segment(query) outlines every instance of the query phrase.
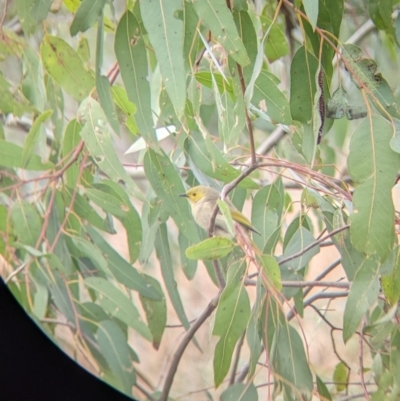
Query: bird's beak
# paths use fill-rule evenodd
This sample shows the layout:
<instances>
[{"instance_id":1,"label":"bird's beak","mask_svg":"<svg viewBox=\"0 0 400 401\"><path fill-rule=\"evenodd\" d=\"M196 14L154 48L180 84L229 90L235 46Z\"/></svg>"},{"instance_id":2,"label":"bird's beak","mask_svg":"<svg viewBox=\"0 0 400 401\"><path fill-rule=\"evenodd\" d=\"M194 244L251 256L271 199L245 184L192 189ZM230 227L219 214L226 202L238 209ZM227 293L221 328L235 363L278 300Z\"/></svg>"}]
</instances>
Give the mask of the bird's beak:
<instances>
[{"instance_id":1,"label":"bird's beak","mask_svg":"<svg viewBox=\"0 0 400 401\"><path fill-rule=\"evenodd\" d=\"M177 195L180 197L187 197L187 194L185 193Z\"/></svg>"}]
</instances>

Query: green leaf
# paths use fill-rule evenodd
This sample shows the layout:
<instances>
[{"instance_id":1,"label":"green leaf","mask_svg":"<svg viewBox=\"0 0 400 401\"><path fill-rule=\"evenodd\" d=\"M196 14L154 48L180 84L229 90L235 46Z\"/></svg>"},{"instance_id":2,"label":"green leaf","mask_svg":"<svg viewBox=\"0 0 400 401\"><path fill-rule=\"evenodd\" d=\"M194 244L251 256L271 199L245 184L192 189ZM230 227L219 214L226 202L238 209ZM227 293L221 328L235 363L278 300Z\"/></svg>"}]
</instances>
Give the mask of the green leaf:
<instances>
[{"instance_id":1,"label":"green leaf","mask_svg":"<svg viewBox=\"0 0 400 401\"><path fill-rule=\"evenodd\" d=\"M254 236L253 240L259 249L264 249L265 245L278 226L282 213L284 201L284 195L282 181L278 179L275 183L265 186L258 191L254 197L252 204L252 211L251 220L253 225L260 234L259 236Z\"/></svg>"},{"instance_id":2,"label":"green leaf","mask_svg":"<svg viewBox=\"0 0 400 401\"><path fill-rule=\"evenodd\" d=\"M73 303L71 295L69 286L64 278L57 272L51 272L55 280L48 286L55 304L58 310L66 317L69 322L75 322L77 317L75 311L76 309Z\"/></svg>"},{"instance_id":3,"label":"green leaf","mask_svg":"<svg viewBox=\"0 0 400 401\"><path fill-rule=\"evenodd\" d=\"M309 21L313 29L314 31L317 23L319 6L319 1L311 0L303 0L303 5L306 13L309 19Z\"/></svg>"},{"instance_id":4,"label":"green leaf","mask_svg":"<svg viewBox=\"0 0 400 401\"><path fill-rule=\"evenodd\" d=\"M354 246L358 251L367 253L369 256L377 252L382 260L387 256L393 246L394 236L394 223L395 213L391 193L400 165L400 155L392 150L389 144L392 133L391 123L377 115L372 115L361 123L353 134L350 144L350 153L348 159L348 167L349 173L354 182L358 184L353 194L353 205L354 209L351 215L351 239Z\"/></svg>"},{"instance_id":5,"label":"green leaf","mask_svg":"<svg viewBox=\"0 0 400 401\"><path fill-rule=\"evenodd\" d=\"M332 398L328 389L324 382L321 379L318 375L316 375L316 379L317 387L318 394L321 401L332 401Z\"/></svg>"},{"instance_id":6,"label":"green leaf","mask_svg":"<svg viewBox=\"0 0 400 401\"><path fill-rule=\"evenodd\" d=\"M190 327L178 290L176 281L175 281L170 248L168 238L166 223L162 223L159 228L156 235L156 239L155 243L157 259L160 261L161 271L168 294L179 319L186 330Z\"/></svg>"},{"instance_id":7,"label":"green leaf","mask_svg":"<svg viewBox=\"0 0 400 401\"><path fill-rule=\"evenodd\" d=\"M228 372L231 362L233 352L237 342L243 334L248 322L250 315L250 303L248 295L244 287L243 276L247 264L240 262L236 262L228 269L227 279L227 283L221 295L216 312L213 330L213 335L220 337L215 349L214 360L214 381L216 388L222 383Z\"/></svg>"},{"instance_id":8,"label":"green leaf","mask_svg":"<svg viewBox=\"0 0 400 401\"><path fill-rule=\"evenodd\" d=\"M133 365L130 349L124 334L118 325L114 321L105 320L100 323L97 333L97 340L101 351L115 377L120 384L118 387L127 394L132 395L132 388L136 381L136 376Z\"/></svg>"},{"instance_id":9,"label":"green leaf","mask_svg":"<svg viewBox=\"0 0 400 401\"><path fill-rule=\"evenodd\" d=\"M313 388L313 381L311 372L309 368L309 364L305 353L302 340L297 331L285 321L281 321L276 327L270 352L270 361L275 375L282 378L282 382L284 389L284 398L291 399L310 399Z\"/></svg>"},{"instance_id":10,"label":"green leaf","mask_svg":"<svg viewBox=\"0 0 400 401\"><path fill-rule=\"evenodd\" d=\"M221 395L220 400L221 401L258 401L258 395L256 387L252 384L239 383L235 383L227 388Z\"/></svg>"},{"instance_id":11,"label":"green leaf","mask_svg":"<svg viewBox=\"0 0 400 401\"><path fill-rule=\"evenodd\" d=\"M220 259L224 257L230 253L235 245L233 241L227 238L219 237L212 237L214 238L209 238L201 242L186 249L185 253L188 258L196 260L202 259L207 260Z\"/></svg>"},{"instance_id":12,"label":"green leaf","mask_svg":"<svg viewBox=\"0 0 400 401\"><path fill-rule=\"evenodd\" d=\"M17 237L19 242L25 245L28 245L34 248L41 232L42 220L37 211L31 204L24 200L22 200L19 196L12 206L11 213L11 218L13 225L14 229L14 233Z\"/></svg>"},{"instance_id":13,"label":"green leaf","mask_svg":"<svg viewBox=\"0 0 400 401\"><path fill-rule=\"evenodd\" d=\"M145 0L140 0L141 13L143 22L154 50L160 69L164 84L178 116L182 116L185 105L186 97L186 77L183 58L184 30L183 22L181 18L177 18L177 13L182 12L182 1L178 0L167 0L150 2Z\"/></svg>"},{"instance_id":14,"label":"green leaf","mask_svg":"<svg viewBox=\"0 0 400 401\"><path fill-rule=\"evenodd\" d=\"M94 80L90 72L86 69L82 60L72 47L59 37L47 35L42 42L40 50L44 67L49 74L60 86L76 100L80 102L87 97L94 86Z\"/></svg>"},{"instance_id":15,"label":"green leaf","mask_svg":"<svg viewBox=\"0 0 400 401\"><path fill-rule=\"evenodd\" d=\"M111 95L111 86L110 82L108 78L99 74L96 74L96 85L97 93L99 97L99 102L111 126L116 133L119 134L119 124L114 106Z\"/></svg>"},{"instance_id":16,"label":"green leaf","mask_svg":"<svg viewBox=\"0 0 400 401\"><path fill-rule=\"evenodd\" d=\"M74 245L81 254L90 259L97 268L106 273L108 272L108 264L106 260L101 253L99 249L86 239L76 236L70 236L71 239Z\"/></svg>"},{"instance_id":17,"label":"green leaf","mask_svg":"<svg viewBox=\"0 0 400 401\"><path fill-rule=\"evenodd\" d=\"M44 132L41 129L42 124L49 119L53 112L52 110L47 110L37 117L34 122L25 140L24 145L22 157L22 162L23 168L25 168L33 155L35 150L38 146L44 144L38 144L39 138ZM46 136L42 135L44 141Z\"/></svg>"},{"instance_id":18,"label":"green leaf","mask_svg":"<svg viewBox=\"0 0 400 401\"><path fill-rule=\"evenodd\" d=\"M89 222L89 223L103 231L108 231L106 224L103 218L101 218L85 198L77 192L75 195L75 200L73 204L73 210L80 218ZM65 187L64 195L64 199L65 205L71 205L73 190L68 187Z\"/></svg>"},{"instance_id":19,"label":"green leaf","mask_svg":"<svg viewBox=\"0 0 400 401\"><path fill-rule=\"evenodd\" d=\"M82 0L80 5L70 26L70 30L71 36L75 36L79 32L84 32L93 26L102 12L107 0Z\"/></svg>"},{"instance_id":20,"label":"green leaf","mask_svg":"<svg viewBox=\"0 0 400 401\"><path fill-rule=\"evenodd\" d=\"M49 11L53 2L52 0L17 0L16 4L18 16L24 32L28 37L35 32L40 25L42 21L46 18Z\"/></svg>"},{"instance_id":21,"label":"green leaf","mask_svg":"<svg viewBox=\"0 0 400 401\"><path fill-rule=\"evenodd\" d=\"M241 7L235 8L235 4L233 7L232 14L240 37L246 49L247 54L250 60L250 64L246 65L243 69L243 73L244 79L246 84L250 82L258 52L258 43L256 31L252 18L247 10L247 3L244 8Z\"/></svg>"},{"instance_id":22,"label":"green leaf","mask_svg":"<svg viewBox=\"0 0 400 401\"><path fill-rule=\"evenodd\" d=\"M198 72L194 74L195 79L200 83L210 89L214 88L213 87L213 77L217 86L219 94L228 93L234 102L235 98L233 87L232 78L227 76L227 81L223 78L221 74L204 71L201 72Z\"/></svg>"},{"instance_id":23,"label":"green leaf","mask_svg":"<svg viewBox=\"0 0 400 401\"><path fill-rule=\"evenodd\" d=\"M35 316L39 319L43 319L46 315L48 303L49 295L47 287L42 285L37 285L36 283L36 292L34 293L33 306L33 312Z\"/></svg>"},{"instance_id":24,"label":"green leaf","mask_svg":"<svg viewBox=\"0 0 400 401\"><path fill-rule=\"evenodd\" d=\"M73 273L73 268L71 256L67 247L65 239L65 235L61 226L61 222L64 218L65 205L63 201L61 193L57 190L55 197L55 202L49 211L50 204L49 206L50 197L47 203L47 213L49 213L49 217L46 232L46 238L49 244L53 245L53 249L51 255L56 257L62 268L62 272L68 276ZM58 235L57 243L53 244L56 239Z\"/></svg>"},{"instance_id":25,"label":"green leaf","mask_svg":"<svg viewBox=\"0 0 400 401\"><path fill-rule=\"evenodd\" d=\"M125 190L118 184L110 180L103 180L102 184L97 184L96 186L102 193L106 193L114 197L121 206L120 207L126 212L120 219L121 222L126 230L130 257L130 262L134 263L138 257L142 243L142 226L139 214L133 206L129 197Z\"/></svg>"},{"instance_id":26,"label":"green leaf","mask_svg":"<svg viewBox=\"0 0 400 401\"><path fill-rule=\"evenodd\" d=\"M113 100L118 107L124 114L123 118L123 122L132 134L137 135L138 133L138 128L137 128L134 116L137 110L135 104L129 101L127 94L124 88L115 85L111 87L112 95Z\"/></svg>"},{"instance_id":27,"label":"green leaf","mask_svg":"<svg viewBox=\"0 0 400 401\"><path fill-rule=\"evenodd\" d=\"M253 377L261 354L263 350L262 343L262 327L264 327L265 321L265 311L266 291L264 286L262 283L262 279L260 275L258 275L256 287L256 298L251 313L246 332L247 341L250 352L249 369L248 376ZM268 335L273 335L273 326L268 331Z\"/></svg>"},{"instance_id":28,"label":"green leaf","mask_svg":"<svg viewBox=\"0 0 400 401\"><path fill-rule=\"evenodd\" d=\"M232 181L240 175L240 172L233 167L228 163L215 145L210 142L206 144L202 135L198 132L192 132L188 140L188 150L190 158L199 169L208 176L227 183ZM241 188L252 189L258 189L258 185L246 176L237 186Z\"/></svg>"},{"instance_id":29,"label":"green leaf","mask_svg":"<svg viewBox=\"0 0 400 401\"><path fill-rule=\"evenodd\" d=\"M346 390L349 377L349 372L347 367L343 362L339 362L336 366L333 375L333 379L336 383L336 391L341 391Z\"/></svg>"},{"instance_id":30,"label":"green leaf","mask_svg":"<svg viewBox=\"0 0 400 401\"><path fill-rule=\"evenodd\" d=\"M290 113L290 109L288 100L278 88L276 81L276 77L270 73L264 70L262 70L255 83L253 96L251 102L256 105L259 109L263 110L266 109L266 113L274 123L279 123L289 125L293 123Z\"/></svg>"},{"instance_id":31,"label":"green leaf","mask_svg":"<svg viewBox=\"0 0 400 401\"><path fill-rule=\"evenodd\" d=\"M63 158L67 158L65 162L66 164L78 145L81 140L80 131L82 127L81 126L76 119L72 119L68 124L65 130L63 138L62 148L62 152ZM74 188L76 186L79 174L79 169L78 162L76 161L71 165L69 166L66 172L66 183L70 188Z\"/></svg>"},{"instance_id":32,"label":"green leaf","mask_svg":"<svg viewBox=\"0 0 400 401\"><path fill-rule=\"evenodd\" d=\"M86 145L91 155L98 166L101 169L108 175L110 179L118 182L122 179L130 191L137 197L142 200L144 198L134 182L129 176L123 167L114 149L110 132L105 124L106 118L103 111L98 103L93 98L87 98L80 106L78 112L80 120L83 125L80 134Z\"/></svg>"},{"instance_id":33,"label":"green leaf","mask_svg":"<svg viewBox=\"0 0 400 401\"><path fill-rule=\"evenodd\" d=\"M54 125L54 129L53 131L55 138L54 142L55 146L59 146L61 143L63 138L62 137L65 119L64 112L65 111L64 104L64 94L62 89L53 79L50 75L46 74L44 78L47 98L47 108L52 109L53 113L51 117L52 122Z\"/></svg>"},{"instance_id":34,"label":"green leaf","mask_svg":"<svg viewBox=\"0 0 400 401\"><path fill-rule=\"evenodd\" d=\"M242 66L246 66L250 61L243 43L238 33L233 17L224 0L205 0L207 1L192 0L193 5L196 12L200 19L206 24L213 34L217 42L221 43L231 57Z\"/></svg>"},{"instance_id":35,"label":"green leaf","mask_svg":"<svg viewBox=\"0 0 400 401\"><path fill-rule=\"evenodd\" d=\"M114 196L110 194L94 188L86 188L85 193L89 199L100 207L105 211L120 219L123 219L128 211L121 200L119 200Z\"/></svg>"},{"instance_id":36,"label":"green leaf","mask_svg":"<svg viewBox=\"0 0 400 401\"><path fill-rule=\"evenodd\" d=\"M98 292L100 296L98 297L97 301L102 308L111 315L119 319L126 324L131 327L146 339L151 341L151 335L149 329L142 320L140 315L137 309L130 299L116 287L105 279L98 277L88 277L83 282L90 288Z\"/></svg>"},{"instance_id":37,"label":"green leaf","mask_svg":"<svg viewBox=\"0 0 400 401\"><path fill-rule=\"evenodd\" d=\"M352 281L356 272L366 257L365 253L358 252L354 247L350 238L350 233L348 229L342 235L333 237L332 240L336 246L337 250L340 252L341 258L341 263L345 271L348 280ZM330 232L336 228L338 228L334 223L334 214L328 212L324 212L325 223L329 232Z\"/></svg>"},{"instance_id":38,"label":"green leaf","mask_svg":"<svg viewBox=\"0 0 400 401\"><path fill-rule=\"evenodd\" d=\"M275 61L282 57L286 56L289 52L289 47L286 36L285 29L283 21L276 20L272 26L273 19L268 16L261 15L260 20L262 24L263 30L265 33L270 27L270 31L266 40L264 44L264 50L269 62Z\"/></svg>"},{"instance_id":39,"label":"green leaf","mask_svg":"<svg viewBox=\"0 0 400 401\"><path fill-rule=\"evenodd\" d=\"M245 119L242 110L236 113L237 102L233 102L230 96L226 92L220 95L217 83L212 74L213 89L216 102L216 106L218 114L218 131L225 147L232 147L237 145L240 136L245 126ZM238 100L239 103L240 96Z\"/></svg>"},{"instance_id":40,"label":"green leaf","mask_svg":"<svg viewBox=\"0 0 400 401\"><path fill-rule=\"evenodd\" d=\"M276 260L273 256L269 255L262 255L261 258L262 263L261 265L263 273L265 274L268 279L272 282L276 289L280 290L282 289L281 276L281 271L279 266Z\"/></svg>"},{"instance_id":41,"label":"green leaf","mask_svg":"<svg viewBox=\"0 0 400 401\"><path fill-rule=\"evenodd\" d=\"M144 157L144 167L146 176L158 198L163 202L163 206L174 220L181 232L193 243L199 242L199 239L195 224L191 215L190 208L187 200L180 198L179 194L186 192L181 179L170 160L163 152L157 153L149 148Z\"/></svg>"},{"instance_id":42,"label":"green leaf","mask_svg":"<svg viewBox=\"0 0 400 401\"><path fill-rule=\"evenodd\" d=\"M91 227L85 227L92 240L99 248L106 259L108 263L108 270L116 280L127 287L136 291L143 296L153 300L159 301L162 299L160 296L158 291L152 286L148 284L148 282L142 274L122 257L96 230Z\"/></svg>"},{"instance_id":43,"label":"green leaf","mask_svg":"<svg viewBox=\"0 0 400 401\"><path fill-rule=\"evenodd\" d=\"M197 15L194 10L193 5L189 2L185 1L183 4L184 35L183 53L184 61L186 66L186 70L191 73L194 69L194 65L202 44L197 31L197 27L199 19Z\"/></svg>"},{"instance_id":44,"label":"green leaf","mask_svg":"<svg viewBox=\"0 0 400 401\"><path fill-rule=\"evenodd\" d=\"M350 71L352 80L358 88L366 87L368 90L366 94L376 106L378 111L385 117L387 118L387 113L396 118L400 118L400 108L396 101L394 96L387 82L378 71L377 73L378 68L375 61L364 56L363 52L358 46L351 44L344 44L342 51L342 55L349 67L348 70ZM371 92L372 96L368 93Z\"/></svg>"},{"instance_id":45,"label":"green leaf","mask_svg":"<svg viewBox=\"0 0 400 401\"><path fill-rule=\"evenodd\" d=\"M302 226L300 226L291 237L284 249L283 258L289 257L301 251L306 247L316 241L310 231L306 229ZM320 247L317 245L306 252L302 255L285 263L281 265L281 269L296 271L300 270L308 264L312 257L319 253Z\"/></svg>"},{"instance_id":46,"label":"green leaf","mask_svg":"<svg viewBox=\"0 0 400 401\"><path fill-rule=\"evenodd\" d=\"M400 298L400 247L396 247L392 252L394 255L393 269L390 273L382 271L384 270L381 267L381 274L382 272L381 281L382 289L385 295L386 300L389 305L396 305Z\"/></svg>"},{"instance_id":47,"label":"green leaf","mask_svg":"<svg viewBox=\"0 0 400 401\"><path fill-rule=\"evenodd\" d=\"M4 140L0 140L0 166L11 168L23 168L23 148L13 143ZM43 163L40 156L33 154L26 164L25 169L38 171L43 170L49 170L54 168L54 166L51 162L47 162Z\"/></svg>"},{"instance_id":48,"label":"green leaf","mask_svg":"<svg viewBox=\"0 0 400 401\"><path fill-rule=\"evenodd\" d=\"M104 33L103 14L100 10L100 14L98 18L97 38L96 43L96 88L100 104L111 126L115 132L119 135L119 123L117 117L115 108L112 100L111 93L111 84L109 79L105 76L101 75L101 70L103 62L104 44Z\"/></svg>"},{"instance_id":49,"label":"green leaf","mask_svg":"<svg viewBox=\"0 0 400 401\"><path fill-rule=\"evenodd\" d=\"M365 314L376 300L379 294L379 262L377 258L373 256L365 259L363 263L356 272L349 294L346 304L343 321L343 339L346 343L357 330Z\"/></svg>"},{"instance_id":50,"label":"green leaf","mask_svg":"<svg viewBox=\"0 0 400 401\"><path fill-rule=\"evenodd\" d=\"M144 34L142 27L136 16L127 11L120 19L116 32L114 49L120 68L121 76L124 83L129 100L134 103L137 109L135 116L135 120L139 131L149 146L158 148L158 144L154 127L151 106L151 99L150 86L147 80L148 73L147 58L147 54L143 36Z\"/></svg>"},{"instance_id":51,"label":"green leaf","mask_svg":"<svg viewBox=\"0 0 400 401\"><path fill-rule=\"evenodd\" d=\"M181 264L182 269L187 279L191 280L194 278L197 268L197 264L198 264L196 260L192 260L187 257L185 253L186 249L190 246L190 244L187 238L180 232L179 233L178 238L180 254Z\"/></svg>"},{"instance_id":52,"label":"green leaf","mask_svg":"<svg viewBox=\"0 0 400 401\"><path fill-rule=\"evenodd\" d=\"M156 290L161 300L156 300L148 298L140 294L140 299L141 303L146 315L148 326L151 332L153 339L152 343L154 348L157 350L160 344L167 320L167 309L165 297L159 282L152 277L147 275L144 276L144 277L148 284L150 286Z\"/></svg>"},{"instance_id":53,"label":"green leaf","mask_svg":"<svg viewBox=\"0 0 400 401\"><path fill-rule=\"evenodd\" d=\"M23 68L24 78L22 82L22 93L38 111L42 112L45 108L46 96L46 90L44 84L44 75L41 61L37 53L29 47L25 47L22 60L23 64Z\"/></svg>"},{"instance_id":54,"label":"green leaf","mask_svg":"<svg viewBox=\"0 0 400 401\"><path fill-rule=\"evenodd\" d=\"M23 95L13 89L0 71L0 90L2 95L0 98L0 110L3 114L7 114L12 113L19 116L26 112L32 112L33 110L29 103Z\"/></svg>"}]
</instances>

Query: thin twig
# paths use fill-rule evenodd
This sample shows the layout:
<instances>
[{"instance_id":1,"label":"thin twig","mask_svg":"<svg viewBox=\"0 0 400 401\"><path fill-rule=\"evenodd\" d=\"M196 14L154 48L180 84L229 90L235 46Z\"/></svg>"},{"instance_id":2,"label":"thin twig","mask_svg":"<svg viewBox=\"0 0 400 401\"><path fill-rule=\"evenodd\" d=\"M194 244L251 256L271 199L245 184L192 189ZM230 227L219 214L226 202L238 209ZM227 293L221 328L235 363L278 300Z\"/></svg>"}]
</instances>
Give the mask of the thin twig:
<instances>
[{"instance_id":1,"label":"thin twig","mask_svg":"<svg viewBox=\"0 0 400 401\"><path fill-rule=\"evenodd\" d=\"M225 287L226 283L222 273L222 270L219 264L218 260L214 259L212 262L214 270L218 284L219 289L221 289L221 290Z\"/></svg>"},{"instance_id":2,"label":"thin twig","mask_svg":"<svg viewBox=\"0 0 400 401\"><path fill-rule=\"evenodd\" d=\"M313 295L303 302L304 308L308 306L318 299L330 299L343 297L347 297L349 293L348 291L345 291L341 292L321 292ZM286 316L288 321L290 321L295 315L295 308L294 310L290 310Z\"/></svg>"},{"instance_id":3,"label":"thin twig","mask_svg":"<svg viewBox=\"0 0 400 401\"><path fill-rule=\"evenodd\" d=\"M6 17L8 6L8 0L5 0L4 8L2 17L0 21L0 32L4 31L3 30L3 25Z\"/></svg>"},{"instance_id":4,"label":"thin twig","mask_svg":"<svg viewBox=\"0 0 400 401\"><path fill-rule=\"evenodd\" d=\"M370 400L369 394L365 384L364 370L364 366L363 359L364 358L363 353L363 337L362 330L361 329L361 333L359 335L359 361L360 377L363 391L364 391L365 400ZM362 327L364 328L365 324L364 320L363 323Z\"/></svg>"},{"instance_id":5,"label":"thin twig","mask_svg":"<svg viewBox=\"0 0 400 401\"><path fill-rule=\"evenodd\" d=\"M157 401L150 393L139 384L137 383L135 383L134 387L135 387L146 396L149 401Z\"/></svg>"},{"instance_id":6,"label":"thin twig","mask_svg":"<svg viewBox=\"0 0 400 401\"><path fill-rule=\"evenodd\" d=\"M320 281L336 267L341 263L341 258L339 258L331 264L322 272L312 281ZM304 292L303 297L304 297L310 292L313 287L308 287Z\"/></svg>"},{"instance_id":7,"label":"thin twig","mask_svg":"<svg viewBox=\"0 0 400 401\"><path fill-rule=\"evenodd\" d=\"M234 384L238 365L240 357L241 351L241 349L243 345L246 332L245 330L242 335L237 344L233 362L232 365L231 376L230 374L229 384L230 386Z\"/></svg>"},{"instance_id":8,"label":"thin twig","mask_svg":"<svg viewBox=\"0 0 400 401\"><path fill-rule=\"evenodd\" d=\"M297 258L303 255L308 251L314 247L320 244L320 243L344 230L348 229L351 225L346 225L334 230L325 236L307 246L300 251L294 254L280 260L278 263L280 265Z\"/></svg>"},{"instance_id":9,"label":"thin twig","mask_svg":"<svg viewBox=\"0 0 400 401\"><path fill-rule=\"evenodd\" d=\"M332 281L328 282L314 281L281 281L282 287L290 288L319 287L328 287L348 289L350 288L350 283L346 282L342 282ZM254 286L256 285L256 281L254 280L250 280L246 279L245 284L250 286Z\"/></svg>"}]
</instances>

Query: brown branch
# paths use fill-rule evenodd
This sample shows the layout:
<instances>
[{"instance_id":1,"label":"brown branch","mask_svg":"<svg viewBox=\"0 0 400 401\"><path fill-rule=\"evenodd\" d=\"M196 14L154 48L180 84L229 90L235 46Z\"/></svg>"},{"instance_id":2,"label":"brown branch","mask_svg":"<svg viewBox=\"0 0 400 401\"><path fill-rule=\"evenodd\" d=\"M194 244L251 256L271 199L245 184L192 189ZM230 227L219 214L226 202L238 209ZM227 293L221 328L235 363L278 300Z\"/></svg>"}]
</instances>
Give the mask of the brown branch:
<instances>
[{"instance_id":1,"label":"brown branch","mask_svg":"<svg viewBox=\"0 0 400 401\"><path fill-rule=\"evenodd\" d=\"M241 349L243 345L246 332L246 330L245 330L242 335L237 344L233 362L232 364L232 368L230 377L229 382L229 386L232 386L235 382L235 378L239 361L240 357Z\"/></svg>"},{"instance_id":2,"label":"brown branch","mask_svg":"<svg viewBox=\"0 0 400 401\"><path fill-rule=\"evenodd\" d=\"M368 391L366 387L364 374L363 351L363 337L362 330L361 329L361 333L359 335L359 365L361 382L364 393L365 400L369 401L370 399ZM365 321L364 320L362 326L364 329L365 325Z\"/></svg>"},{"instance_id":3,"label":"brown branch","mask_svg":"<svg viewBox=\"0 0 400 401\"><path fill-rule=\"evenodd\" d=\"M341 292L322 292L315 294L307 299L304 303L304 308L310 305L315 301L319 299L330 299L343 297L347 297L349 293L348 291L345 291ZM290 321L295 315L295 308L294 310L290 310L286 316L288 321Z\"/></svg>"},{"instance_id":4,"label":"brown branch","mask_svg":"<svg viewBox=\"0 0 400 401\"><path fill-rule=\"evenodd\" d=\"M169 392L172 385L175 374L181 358L187 346L194 336L196 332L199 328L217 307L221 292L217 296L212 299L206 308L196 320L186 333L174 354L172 361L167 374L162 392L159 401L167 401Z\"/></svg>"},{"instance_id":5,"label":"brown branch","mask_svg":"<svg viewBox=\"0 0 400 401\"><path fill-rule=\"evenodd\" d=\"M291 288L297 288L312 287L310 288L319 287L328 287L348 289L350 288L350 283L348 282L338 282L336 281L332 282L310 281L281 281L282 287ZM250 286L254 286L256 285L256 281L246 279L245 284Z\"/></svg>"},{"instance_id":6,"label":"brown branch","mask_svg":"<svg viewBox=\"0 0 400 401\"><path fill-rule=\"evenodd\" d=\"M252 122L247 108L246 106L244 112L245 110L246 123L249 135L250 148L251 154L251 163L252 165L256 164L256 153L255 149L254 136ZM243 73L241 65L238 63L236 63L240 82L242 91L242 96L244 97L246 89L246 85L245 85Z\"/></svg>"},{"instance_id":7,"label":"brown branch","mask_svg":"<svg viewBox=\"0 0 400 401\"><path fill-rule=\"evenodd\" d=\"M341 258L339 258L331 264L322 272L312 281L320 281L336 267L341 263ZM304 292L303 297L304 297L310 292L313 287L308 287Z\"/></svg>"},{"instance_id":8,"label":"brown branch","mask_svg":"<svg viewBox=\"0 0 400 401\"><path fill-rule=\"evenodd\" d=\"M350 225L346 225L342 227L341 227L330 232L330 233L316 241L315 241L298 252L285 258L281 259L278 263L280 265L297 258L303 255L308 251L322 242L338 233L347 229L351 226Z\"/></svg>"}]
</instances>

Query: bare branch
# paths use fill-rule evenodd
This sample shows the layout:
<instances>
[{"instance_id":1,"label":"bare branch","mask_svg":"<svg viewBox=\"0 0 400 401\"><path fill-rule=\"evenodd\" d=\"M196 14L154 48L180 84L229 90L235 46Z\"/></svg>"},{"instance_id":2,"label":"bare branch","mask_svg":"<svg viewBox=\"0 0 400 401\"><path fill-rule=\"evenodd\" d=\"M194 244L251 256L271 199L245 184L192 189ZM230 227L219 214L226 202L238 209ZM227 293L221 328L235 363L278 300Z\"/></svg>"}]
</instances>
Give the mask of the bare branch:
<instances>
[{"instance_id":1,"label":"bare branch","mask_svg":"<svg viewBox=\"0 0 400 401\"><path fill-rule=\"evenodd\" d=\"M347 297L349 293L347 292L349 291L344 291L342 292L322 292L315 294L306 300L304 302L304 308L310 305L315 301L319 299L330 299L343 297ZM288 311L287 318L289 322L295 315L295 309Z\"/></svg>"},{"instance_id":2,"label":"bare branch","mask_svg":"<svg viewBox=\"0 0 400 401\"><path fill-rule=\"evenodd\" d=\"M232 365L231 376L230 374L229 384L230 386L234 384L235 382L235 378L239 361L242 346L244 342L246 331L244 331L242 335L237 344L233 362Z\"/></svg>"},{"instance_id":3,"label":"bare branch","mask_svg":"<svg viewBox=\"0 0 400 401\"><path fill-rule=\"evenodd\" d=\"M194 335L199 328L204 322L211 314L217 306L221 293L221 291L217 296L213 298L202 313L196 320L186 333L174 354L173 358L166 377L163 390L161 395L159 401L167 401L169 392L172 385L175 374L181 358L187 346L194 336Z\"/></svg>"},{"instance_id":4,"label":"bare branch","mask_svg":"<svg viewBox=\"0 0 400 401\"><path fill-rule=\"evenodd\" d=\"M347 229L351 226L350 225L346 225L342 227L341 227L330 232L330 233L316 241L315 241L300 251L294 254L280 260L278 263L280 265L297 258L303 255L308 251L322 242L338 233Z\"/></svg>"}]
</instances>

